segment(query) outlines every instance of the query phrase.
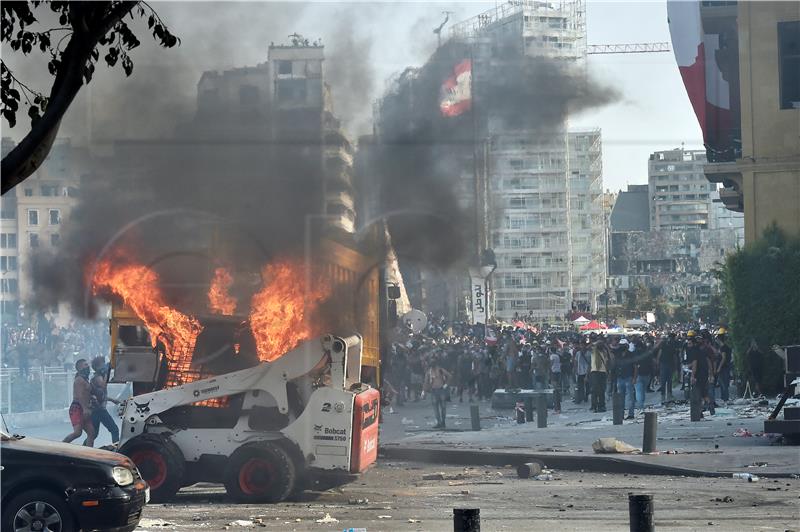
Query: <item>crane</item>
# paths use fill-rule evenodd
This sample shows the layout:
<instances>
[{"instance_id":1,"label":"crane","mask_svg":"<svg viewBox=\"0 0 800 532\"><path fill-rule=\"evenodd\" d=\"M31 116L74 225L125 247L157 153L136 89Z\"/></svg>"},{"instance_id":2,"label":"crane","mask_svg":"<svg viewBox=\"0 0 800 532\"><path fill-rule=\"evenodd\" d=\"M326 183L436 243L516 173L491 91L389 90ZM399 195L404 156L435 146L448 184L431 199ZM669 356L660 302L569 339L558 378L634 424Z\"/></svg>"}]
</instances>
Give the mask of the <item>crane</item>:
<instances>
[{"instance_id":1,"label":"crane","mask_svg":"<svg viewBox=\"0 0 800 532\"><path fill-rule=\"evenodd\" d=\"M587 45L587 54L619 54L642 53L648 53L671 52L670 42L654 42L651 43L608 44Z\"/></svg>"}]
</instances>

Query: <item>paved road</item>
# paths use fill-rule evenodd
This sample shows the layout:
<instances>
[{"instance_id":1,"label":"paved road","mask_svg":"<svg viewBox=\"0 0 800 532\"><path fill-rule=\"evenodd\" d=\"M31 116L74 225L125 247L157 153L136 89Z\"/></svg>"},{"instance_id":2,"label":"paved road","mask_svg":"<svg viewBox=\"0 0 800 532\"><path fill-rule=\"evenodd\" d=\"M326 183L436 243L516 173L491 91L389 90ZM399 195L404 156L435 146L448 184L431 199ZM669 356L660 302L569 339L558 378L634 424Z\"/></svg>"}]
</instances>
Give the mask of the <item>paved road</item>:
<instances>
[{"instance_id":1,"label":"paved road","mask_svg":"<svg viewBox=\"0 0 800 532\"><path fill-rule=\"evenodd\" d=\"M339 531L352 527L362 527L369 531L452 531L452 508L480 508L483 530L534 531L570 530L605 531L627 530L628 492L654 494L656 527L658 531L715 530L784 530L796 528L800 518L800 480L761 481L753 483L732 479L698 479L555 472L555 480L548 482L518 479L512 469L490 467L472 468L383 461L354 482L333 488L307 492L297 501L272 505L230 505L220 487L198 486L182 491L174 504L147 506L139 530L157 531L170 530L244 530L252 528L287 531ZM444 473L442 480L422 480L433 471Z\"/></svg>"}]
</instances>

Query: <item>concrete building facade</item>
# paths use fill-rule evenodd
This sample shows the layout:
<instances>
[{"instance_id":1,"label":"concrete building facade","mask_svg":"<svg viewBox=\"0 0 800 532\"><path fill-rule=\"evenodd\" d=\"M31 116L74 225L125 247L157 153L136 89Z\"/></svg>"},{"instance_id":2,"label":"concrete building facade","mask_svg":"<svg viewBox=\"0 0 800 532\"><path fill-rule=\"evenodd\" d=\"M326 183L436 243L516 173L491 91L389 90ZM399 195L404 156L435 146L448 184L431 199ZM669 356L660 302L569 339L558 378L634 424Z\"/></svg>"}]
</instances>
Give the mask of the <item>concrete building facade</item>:
<instances>
[{"instance_id":1,"label":"concrete building facade","mask_svg":"<svg viewBox=\"0 0 800 532\"><path fill-rule=\"evenodd\" d=\"M710 181L721 183L720 198L729 209L744 213L746 242L751 242L760 237L766 227L774 223L791 235L800 233L800 9L796 2L739 2L705 3L701 12L705 33L718 33L732 43L730 60L722 63L721 67L731 87L730 94L741 113L740 131L737 139L732 140L731 156L719 159L705 167L705 174Z\"/></svg>"},{"instance_id":2,"label":"concrete building facade","mask_svg":"<svg viewBox=\"0 0 800 532\"><path fill-rule=\"evenodd\" d=\"M33 290L30 272L31 256L38 250L55 250L61 246L63 225L67 224L72 210L77 203L82 175L88 170L88 154L86 149L74 147L68 139L59 139L54 144L45 163L32 175L2 198L2 217L0 224L0 306L3 318L15 323L17 319L26 317L27 312L25 304ZM64 307L49 310L58 323L64 324L69 321L68 309ZM3 138L3 155L13 148L13 140Z\"/></svg>"},{"instance_id":3,"label":"concrete building facade","mask_svg":"<svg viewBox=\"0 0 800 532\"><path fill-rule=\"evenodd\" d=\"M712 193L716 191L716 185L708 182L703 172L706 161L706 150L686 150L680 149L652 153L648 163L648 180L650 223L652 230L665 230L706 229L711 227L714 210L712 206Z\"/></svg>"}]
</instances>

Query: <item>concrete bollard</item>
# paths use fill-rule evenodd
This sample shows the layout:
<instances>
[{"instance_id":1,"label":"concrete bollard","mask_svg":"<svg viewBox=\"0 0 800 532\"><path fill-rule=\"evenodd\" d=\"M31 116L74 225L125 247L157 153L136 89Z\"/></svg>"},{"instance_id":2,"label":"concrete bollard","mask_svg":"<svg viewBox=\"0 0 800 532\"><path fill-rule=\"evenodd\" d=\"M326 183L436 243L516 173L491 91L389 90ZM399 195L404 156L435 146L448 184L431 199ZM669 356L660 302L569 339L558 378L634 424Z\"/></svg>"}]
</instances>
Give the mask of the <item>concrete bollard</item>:
<instances>
[{"instance_id":1,"label":"concrete bollard","mask_svg":"<svg viewBox=\"0 0 800 532\"><path fill-rule=\"evenodd\" d=\"M532 422L534 417L533 412L533 398L530 396L526 396L524 399L525 416L527 422Z\"/></svg>"},{"instance_id":2,"label":"concrete bollard","mask_svg":"<svg viewBox=\"0 0 800 532\"><path fill-rule=\"evenodd\" d=\"M530 462L528 463L520 464L517 468L518 477L526 479L537 475L541 473L544 465L540 462Z\"/></svg>"},{"instance_id":3,"label":"concrete bollard","mask_svg":"<svg viewBox=\"0 0 800 532\"><path fill-rule=\"evenodd\" d=\"M453 509L453 518L454 532L480 532L480 510L476 508L477 509Z\"/></svg>"},{"instance_id":4,"label":"concrete bollard","mask_svg":"<svg viewBox=\"0 0 800 532\"><path fill-rule=\"evenodd\" d=\"M643 440L643 445L642 447L643 453L652 453L656 451L657 427L657 412L645 412L644 417Z\"/></svg>"},{"instance_id":5,"label":"concrete bollard","mask_svg":"<svg viewBox=\"0 0 800 532\"><path fill-rule=\"evenodd\" d=\"M480 420L479 409L479 405L470 405L471 422L471 426L473 431L481 431Z\"/></svg>"},{"instance_id":6,"label":"concrete bollard","mask_svg":"<svg viewBox=\"0 0 800 532\"><path fill-rule=\"evenodd\" d=\"M702 399L700 396L698 387L692 387L690 394L690 420L694 422L701 420L702 416Z\"/></svg>"},{"instance_id":7,"label":"concrete bollard","mask_svg":"<svg viewBox=\"0 0 800 532\"><path fill-rule=\"evenodd\" d=\"M547 428L547 398L545 394L542 393L537 395L536 399L537 423L538 428Z\"/></svg>"},{"instance_id":8,"label":"concrete bollard","mask_svg":"<svg viewBox=\"0 0 800 532\"><path fill-rule=\"evenodd\" d=\"M629 494L629 512L630 532L654 532L653 505L653 495L639 495Z\"/></svg>"},{"instance_id":9,"label":"concrete bollard","mask_svg":"<svg viewBox=\"0 0 800 532\"><path fill-rule=\"evenodd\" d=\"M612 396L612 402L613 424L616 425L622 425L624 417L624 400L625 398L623 394L616 392Z\"/></svg>"}]
</instances>

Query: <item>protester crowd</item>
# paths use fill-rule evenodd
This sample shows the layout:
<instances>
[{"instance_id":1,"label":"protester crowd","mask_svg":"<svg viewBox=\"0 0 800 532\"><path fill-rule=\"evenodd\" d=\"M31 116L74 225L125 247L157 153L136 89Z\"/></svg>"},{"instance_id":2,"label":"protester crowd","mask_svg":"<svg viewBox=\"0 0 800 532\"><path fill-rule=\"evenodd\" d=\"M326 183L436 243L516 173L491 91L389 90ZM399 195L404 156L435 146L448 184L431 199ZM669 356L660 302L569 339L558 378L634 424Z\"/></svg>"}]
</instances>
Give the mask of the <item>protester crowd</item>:
<instances>
[{"instance_id":1,"label":"protester crowd","mask_svg":"<svg viewBox=\"0 0 800 532\"><path fill-rule=\"evenodd\" d=\"M644 409L647 394L659 392L662 402L688 399L691 390L703 401L704 409L713 414L718 401L729 402L731 382L735 379L731 347L724 327L690 327L655 329L629 334L606 335L590 332L541 330L523 323L514 326L450 323L442 319L430 319L425 329L417 333L405 331L402 338L392 344L389 367L384 375L384 396L400 405L430 396L435 407L437 428L445 426L444 405L449 400L468 401L489 399L497 389L552 389L555 411L560 413L563 397L570 397L574 404L585 404L595 412L606 412L608 402L615 392L624 396L627 417L631 418ZM753 363L748 380L754 383L752 393L757 393L757 364ZM757 352L757 346L753 345L750 350Z\"/></svg>"},{"instance_id":2,"label":"protester crowd","mask_svg":"<svg viewBox=\"0 0 800 532\"><path fill-rule=\"evenodd\" d=\"M70 372L74 367L74 362L81 357L93 357L106 354L109 350L109 338L107 322L97 322L74 320L66 327L58 326L53 319L39 314L24 325L13 325L5 322L2 327L2 367L7 368L18 368L21 375L25 377L29 376L31 368L59 366Z\"/></svg>"}]
</instances>

